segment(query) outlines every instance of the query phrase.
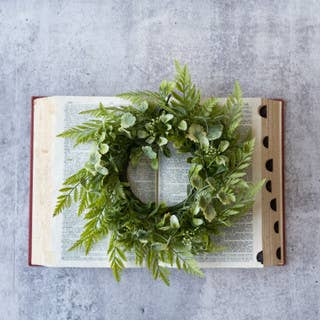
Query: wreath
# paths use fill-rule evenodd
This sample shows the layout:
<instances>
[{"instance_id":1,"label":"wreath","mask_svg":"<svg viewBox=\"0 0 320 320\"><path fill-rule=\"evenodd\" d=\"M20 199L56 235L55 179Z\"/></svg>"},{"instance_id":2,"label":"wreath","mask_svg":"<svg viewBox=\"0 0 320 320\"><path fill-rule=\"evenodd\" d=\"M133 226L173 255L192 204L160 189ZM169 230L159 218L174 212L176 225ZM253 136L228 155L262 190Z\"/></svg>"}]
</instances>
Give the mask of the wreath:
<instances>
[{"instance_id":1,"label":"wreath","mask_svg":"<svg viewBox=\"0 0 320 320\"><path fill-rule=\"evenodd\" d=\"M93 116L93 119L65 131L59 137L74 139L75 145L91 143L94 148L83 168L67 179L60 191L54 213L56 215L71 206L72 202L78 203L77 214L86 221L82 234L69 250L81 247L88 253L94 244L105 237L109 237L107 254L115 278L119 281L127 260L127 253L134 254L136 265L147 265L155 279L160 278L169 285L169 268L173 266L195 275L204 276L195 258L199 255L213 252L219 248L214 244L212 236L219 233L222 227L231 226L235 219L244 214L252 207L255 195L263 183L253 184L246 180L246 171L251 163L251 158L254 147L254 139L239 130L242 114L243 101L239 83L235 83L234 91L222 105L214 97L201 102L200 92L192 82L187 67L175 62L176 74L174 81L162 81L158 92L146 91L131 92L118 95L131 103L118 107L110 107L100 104L99 108L81 112ZM137 165L142 156L147 156L154 171L158 169L158 155L172 156L168 144L172 144L176 152L191 155L186 159L190 163L188 192L185 200L174 206L153 202L145 203L136 197L130 188L127 177L128 164Z\"/></svg>"}]
</instances>

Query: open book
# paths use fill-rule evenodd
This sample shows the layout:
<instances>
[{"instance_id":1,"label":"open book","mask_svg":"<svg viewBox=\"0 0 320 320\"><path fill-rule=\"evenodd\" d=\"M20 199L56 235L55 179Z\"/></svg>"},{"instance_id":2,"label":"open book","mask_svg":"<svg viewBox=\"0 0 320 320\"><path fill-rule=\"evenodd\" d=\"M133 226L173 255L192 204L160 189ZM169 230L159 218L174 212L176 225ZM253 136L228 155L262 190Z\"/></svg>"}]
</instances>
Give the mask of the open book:
<instances>
[{"instance_id":1,"label":"open book","mask_svg":"<svg viewBox=\"0 0 320 320\"><path fill-rule=\"evenodd\" d=\"M75 172L87 161L90 146L83 144L74 149L72 141L55 137L57 134L88 119L86 115L79 115L80 111L97 107L101 101L106 106L117 106L129 103L117 97L60 97L33 98L32 102L30 205L29 264L57 267L105 267L109 266L107 254L107 239L97 243L87 256L81 249L67 251L79 237L84 223L77 215L74 204L62 214L54 218L52 217L59 189L66 178ZM218 267L258 267L284 264L284 245L283 156L282 123L283 101L255 98L245 98L244 103L244 116L242 127L252 128L252 132L256 139L256 144L253 156L253 163L248 172L248 178L254 182L266 178L266 185L258 195L253 209L246 215L241 218L231 227L224 230L215 240L224 250L220 252L197 257L200 266L205 268ZM160 157L159 170L156 172L150 168L149 163L142 159L136 168L128 167L128 178L133 192L143 201L164 201L170 206L185 199L187 193L188 171L187 155L174 153L171 158ZM135 267L134 258L129 256L127 267Z\"/></svg>"}]
</instances>

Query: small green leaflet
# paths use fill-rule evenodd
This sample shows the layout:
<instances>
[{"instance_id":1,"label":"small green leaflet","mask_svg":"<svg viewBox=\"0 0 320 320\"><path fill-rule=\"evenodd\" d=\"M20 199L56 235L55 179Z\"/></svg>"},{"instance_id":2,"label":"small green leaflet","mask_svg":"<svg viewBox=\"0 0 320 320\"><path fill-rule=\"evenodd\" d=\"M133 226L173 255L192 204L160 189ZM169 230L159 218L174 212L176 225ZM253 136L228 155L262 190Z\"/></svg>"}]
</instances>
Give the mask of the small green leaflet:
<instances>
[{"instance_id":1,"label":"small green leaflet","mask_svg":"<svg viewBox=\"0 0 320 320\"><path fill-rule=\"evenodd\" d=\"M130 113L124 113L121 118L121 127L126 129L131 127L135 124L136 120L136 117L134 116Z\"/></svg>"}]
</instances>

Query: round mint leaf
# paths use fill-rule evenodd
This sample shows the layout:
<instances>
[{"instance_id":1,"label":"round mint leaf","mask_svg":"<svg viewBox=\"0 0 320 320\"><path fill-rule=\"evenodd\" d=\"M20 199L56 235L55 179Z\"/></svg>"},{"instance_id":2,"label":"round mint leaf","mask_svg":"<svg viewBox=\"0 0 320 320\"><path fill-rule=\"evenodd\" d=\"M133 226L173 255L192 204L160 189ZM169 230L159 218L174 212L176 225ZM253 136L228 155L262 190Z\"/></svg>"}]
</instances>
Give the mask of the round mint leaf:
<instances>
[{"instance_id":1,"label":"round mint leaf","mask_svg":"<svg viewBox=\"0 0 320 320\"><path fill-rule=\"evenodd\" d=\"M123 128L127 128L131 127L135 124L136 120L136 117L130 113L128 112L129 113L124 113L121 118L121 127Z\"/></svg>"}]
</instances>

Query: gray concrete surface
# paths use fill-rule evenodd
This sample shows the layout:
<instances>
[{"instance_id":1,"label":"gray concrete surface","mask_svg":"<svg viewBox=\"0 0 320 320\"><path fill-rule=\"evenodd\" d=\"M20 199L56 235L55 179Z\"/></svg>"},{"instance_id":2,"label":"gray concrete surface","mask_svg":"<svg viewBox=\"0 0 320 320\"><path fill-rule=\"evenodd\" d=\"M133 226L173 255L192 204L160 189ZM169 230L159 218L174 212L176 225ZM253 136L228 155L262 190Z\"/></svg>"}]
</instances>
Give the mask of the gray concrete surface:
<instances>
[{"instance_id":1,"label":"gray concrete surface","mask_svg":"<svg viewBox=\"0 0 320 320\"><path fill-rule=\"evenodd\" d=\"M0 0L0 164L1 168L0 183L1 196L0 227L0 319L55 319L113 319L117 320L156 319L224 320L261 319L315 320L320 318L320 265L319 246L320 144L320 2L316 0L292 1L181 1L108 1L98 0L76 1ZM234 80L239 79L246 96L282 97L287 101L286 120L286 137L287 259L288 263L286 267L260 270L209 270L202 281L173 271L171 288L153 281L145 270L127 270L120 284L115 283L109 270L95 270L28 268L27 263L29 164L30 98L33 95L111 95L125 90L145 88L155 89L160 79L172 77L174 57L189 64L194 79L202 88L205 94L222 96L230 92Z\"/></svg>"}]
</instances>

